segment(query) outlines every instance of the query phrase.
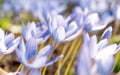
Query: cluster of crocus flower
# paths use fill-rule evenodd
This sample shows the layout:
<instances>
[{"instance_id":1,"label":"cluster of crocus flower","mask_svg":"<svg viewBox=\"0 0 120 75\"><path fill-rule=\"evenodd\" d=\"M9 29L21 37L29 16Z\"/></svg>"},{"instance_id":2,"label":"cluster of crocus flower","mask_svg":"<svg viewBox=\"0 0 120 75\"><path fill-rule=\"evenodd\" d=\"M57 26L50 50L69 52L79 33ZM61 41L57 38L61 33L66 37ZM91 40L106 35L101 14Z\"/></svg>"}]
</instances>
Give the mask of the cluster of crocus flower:
<instances>
[{"instance_id":1,"label":"cluster of crocus flower","mask_svg":"<svg viewBox=\"0 0 120 75\"><path fill-rule=\"evenodd\" d=\"M31 0L20 0L16 1L12 0L8 1L10 0L5 0L2 6L2 7L5 12L9 12L10 10L14 10L13 11L18 13L22 11L23 10L30 12L35 16L33 17L36 17L40 19L41 21L42 19L42 13L40 13L44 10L42 9L50 9L50 10L54 9L60 13L62 13L68 8L70 7L67 7L71 4L72 5L73 3L73 5L81 7L83 9L87 8L91 11L89 12L97 12L100 16L101 19L106 22L107 21L108 23L108 21L110 22L114 20L112 19L116 19L119 20L119 16L118 14L120 2L119 0L113 1L115 0L65 0L67 1L61 0L62 1L54 0L50 0L52 1L46 0L35 0L37 1ZM31 6L32 4L32 8Z\"/></svg>"},{"instance_id":2,"label":"cluster of crocus flower","mask_svg":"<svg viewBox=\"0 0 120 75\"><path fill-rule=\"evenodd\" d=\"M114 56L112 56L120 50L120 45L114 44L109 45L109 42L108 42L111 36L112 32L112 27L108 27L110 28L107 28L104 32L101 37L101 39L97 44L97 37L98 36L94 35L90 37L88 34L88 33L85 32L84 35L82 47L81 47L79 56L78 60L77 71L77 75L98 75L96 74L101 75L110 75L111 71L112 71L114 63Z\"/></svg>"},{"instance_id":3,"label":"cluster of crocus flower","mask_svg":"<svg viewBox=\"0 0 120 75\"><path fill-rule=\"evenodd\" d=\"M45 21L44 20L45 23L36 24L33 22L30 23L30 22L25 26L23 22L22 23L22 36L19 37L15 39L14 35L13 33L5 34L3 30L1 28L0 31L1 35L0 36L0 42L1 40L0 47L0 54L3 55L11 53L14 51L15 51L18 58L18 59L23 66L21 70L19 72L15 72L15 74L17 73L20 75L41 75L40 68L43 67L50 65L54 63L64 56L62 55L61 55L49 60L48 59L52 53L55 47L54 43L48 45L44 47L40 50L38 50L38 45L42 44L46 41L47 41L50 36L51 36L53 41L58 44L64 43L73 40L79 36L81 34L83 34L83 43L80 49L80 53L78 57L77 70L77 74L80 75L96 75L94 74L108 75L111 73L114 63L114 57L113 55L117 53L120 48L120 45L115 44L109 45L109 42L108 42L112 34L112 27L108 27L102 35L100 40L97 44L97 37L98 36L94 35L90 37L88 33L95 32L103 29L111 22L111 18L109 21L105 21L101 20L101 16L98 14L101 12L91 12L90 8L86 7L87 8L82 8L77 6L71 11L73 12L67 16L69 17L66 17L58 13L54 8L50 8L50 11L46 11L46 8L43 12L43 14ZM26 4L26 9L28 9L29 5ZM5 71L4 73L7 74L7 73ZM8 73L8 74L12 74L13 73ZM30 0L33 1L29 3L31 3L34 1Z\"/></svg>"},{"instance_id":4,"label":"cluster of crocus flower","mask_svg":"<svg viewBox=\"0 0 120 75\"><path fill-rule=\"evenodd\" d=\"M26 28L24 25L24 23L22 23L22 33L23 35L15 39L13 38L15 38L13 33L5 34L3 30L1 29L0 28L1 37L0 35L1 40L0 41L1 41L0 50L0 54L3 55L11 53L14 51L15 51L17 56L19 60L24 66L20 71L20 72L11 73L7 73L7 72L1 70L3 75L5 74L9 75L10 74L14 74L18 73L20 75L27 75L25 74L34 75L41 75L41 73L39 69L42 67L50 65L54 63L59 60L59 59L63 57L63 55L61 55L50 60L48 60L48 59L52 53L54 49L54 46L51 44L44 47L40 50L38 50L38 45L43 43L44 42L48 39L50 34L49 35L48 29L44 24L40 24L36 25L33 21L32 23L28 23Z\"/></svg>"},{"instance_id":5,"label":"cluster of crocus flower","mask_svg":"<svg viewBox=\"0 0 120 75\"><path fill-rule=\"evenodd\" d=\"M46 24L48 27L50 33L53 38L53 40L57 43L62 43L70 41L74 39L78 36L84 31L89 32L94 32L104 29L108 24L109 23L105 23L100 20L98 13L90 13L88 9L87 8L84 10L83 10L79 7L75 7L71 14L67 17L65 17L57 13L58 12L54 10L50 11L44 11L43 13L45 20Z\"/></svg>"}]
</instances>

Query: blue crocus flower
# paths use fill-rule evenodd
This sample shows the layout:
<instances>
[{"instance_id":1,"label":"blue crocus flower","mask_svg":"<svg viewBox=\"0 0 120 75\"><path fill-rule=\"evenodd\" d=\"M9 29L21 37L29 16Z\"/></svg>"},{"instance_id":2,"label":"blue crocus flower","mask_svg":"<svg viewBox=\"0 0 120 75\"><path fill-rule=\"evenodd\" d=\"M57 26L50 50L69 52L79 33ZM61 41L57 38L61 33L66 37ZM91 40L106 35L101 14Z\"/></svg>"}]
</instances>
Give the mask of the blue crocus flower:
<instances>
[{"instance_id":1,"label":"blue crocus flower","mask_svg":"<svg viewBox=\"0 0 120 75\"><path fill-rule=\"evenodd\" d=\"M102 35L101 39L102 39L101 41L97 43L97 37L98 36L94 35L90 37L89 36L86 32L84 35L84 39L83 37L84 41L82 42L84 42L82 48L81 46L81 51L80 55L78 59L78 67L77 69L78 75L81 75L82 72L82 70L84 75L97 74L106 75L110 75L111 72L114 64L114 57L113 55L119 51L120 47L120 45L113 44L111 45L108 44L108 41L111 36L112 32L112 27L110 27L106 29ZM83 60L82 57L86 57L84 58L88 60ZM83 67L82 69L80 65L84 66Z\"/></svg>"},{"instance_id":2,"label":"blue crocus flower","mask_svg":"<svg viewBox=\"0 0 120 75\"><path fill-rule=\"evenodd\" d=\"M25 27L23 22L22 27L22 29L23 35L26 41L28 41L31 37L32 39L32 37L36 39L38 44L40 44L46 41L49 37L49 31L46 25L42 24L36 25L33 21L32 23L28 23L26 27Z\"/></svg>"},{"instance_id":3,"label":"blue crocus flower","mask_svg":"<svg viewBox=\"0 0 120 75\"><path fill-rule=\"evenodd\" d=\"M37 70L42 67L47 66L52 64L64 56L61 55L50 60L48 60L48 58L51 54L53 50L53 46L52 45L48 45L43 48L37 53L37 42L34 38L30 38L26 43L26 46L24 43L22 37L20 41L19 47L16 51L16 53L20 62L27 68L33 70Z\"/></svg>"},{"instance_id":4,"label":"blue crocus flower","mask_svg":"<svg viewBox=\"0 0 120 75\"><path fill-rule=\"evenodd\" d=\"M0 29L0 35L1 33L0 38L0 54L8 54L14 51L17 47L19 43L20 39L20 37L19 37L15 39L14 34L13 33L7 34L6 35L2 29Z\"/></svg>"},{"instance_id":5,"label":"blue crocus flower","mask_svg":"<svg viewBox=\"0 0 120 75\"><path fill-rule=\"evenodd\" d=\"M94 32L102 29L106 27L108 23L106 22L101 21L99 17L99 14L97 13L91 13L91 12L88 8L84 8L82 11L82 8L78 7L75 7L73 10L72 14L70 15L71 19L72 20L76 22L79 26L80 28L84 28L82 29L88 32Z\"/></svg>"},{"instance_id":6,"label":"blue crocus flower","mask_svg":"<svg viewBox=\"0 0 120 75\"><path fill-rule=\"evenodd\" d=\"M79 28L75 21L69 22L67 22L67 21L63 16L58 14L57 12L53 10L54 11L48 12L45 11L44 15L45 13L45 18L49 29L50 33L52 36L55 42L59 43L64 42L70 41L77 37L81 32L83 30L79 29Z\"/></svg>"}]
</instances>

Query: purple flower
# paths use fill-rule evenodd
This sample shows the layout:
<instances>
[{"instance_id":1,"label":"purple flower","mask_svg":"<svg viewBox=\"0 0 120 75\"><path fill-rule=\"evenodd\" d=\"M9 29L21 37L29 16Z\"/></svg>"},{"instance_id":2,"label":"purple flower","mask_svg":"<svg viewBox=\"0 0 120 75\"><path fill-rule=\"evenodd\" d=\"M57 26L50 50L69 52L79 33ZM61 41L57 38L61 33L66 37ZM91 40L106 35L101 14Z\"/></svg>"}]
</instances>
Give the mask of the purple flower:
<instances>
[{"instance_id":1,"label":"purple flower","mask_svg":"<svg viewBox=\"0 0 120 75\"><path fill-rule=\"evenodd\" d=\"M0 35L1 33L0 38L0 54L8 54L14 51L17 47L19 43L20 39L20 37L19 37L15 39L14 34L13 33L7 34L6 35L2 29L0 29Z\"/></svg>"},{"instance_id":2,"label":"purple flower","mask_svg":"<svg viewBox=\"0 0 120 75\"><path fill-rule=\"evenodd\" d=\"M81 52L79 57L78 60L78 67L77 69L78 75L81 75L81 71L82 72L86 73L83 75L97 74L95 73L103 75L109 75L111 73L114 63L114 59L113 55L119 51L120 47L120 45L114 44L109 45L108 43L109 43L108 41L111 36L112 32L112 27L110 27L106 29L102 35L101 39L102 40L97 43L97 37L98 36L94 35L90 37L89 36L86 32L84 35L83 42L84 42L81 48ZM84 59L82 58L83 56L84 58ZM82 66L82 67L80 66L81 64Z\"/></svg>"},{"instance_id":3,"label":"purple flower","mask_svg":"<svg viewBox=\"0 0 120 75\"><path fill-rule=\"evenodd\" d=\"M55 11L54 10L50 12L46 12L45 10L45 18L49 29L50 33L52 36L55 42L57 42L57 43L70 41L77 37L81 32L83 30L79 29L79 28L75 21L69 22L67 22L65 18L61 15L60 15Z\"/></svg>"},{"instance_id":4,"label":"purple flower","mask_svg":"<svg viewBox=\"0 0 120 75\"><path fill-rule=\"evenodd\" d=\"M25 27L23 22L22 27L22 32L25 39L27 42L31 37L32 39L32 37L36 39L38 44L40 44L46 41L49 37L49 32L47 26L43 25L44 24L38 25L36 25L33 21L32 23L28 23L26 27Z\"/></svg>"},{"instance_id":5,"label":"purple flower","mask_svg":"<svg viewBox=\"0 0 120 75\"><path fill-rule=\"evenodd\" d=\"M102 29L106 27L108 23L105 23L100 20L99 15L98 13L91 13L89 9L88 8L84 8L83 10L79 7L75 7L73 10L72 14L71 14L69 19L76 22L79 26L80 28L84 28L82 29L88 32L94 32Z\"/></svg>"},{"instance_id":6,"label":"purple flower","mask_svg":"<svg viewBox=\"0 0 120 75\"><path fill-rule=\"evenodd\" d=\"M26 67L32 69L39 69L41 67L47 66L53 64L55 62L59 59L63 57L62 55L54 58L50 60L48 60L48 56L49 57L53 50L53 46L52 45L48 45L43 48L38 52L37 49L37 41L33 38L31 38L26 42L26 46L24 43L22 37L19 45L19 47L16 51L16 53L20 62Z\"/></svg>"}]
</instances>

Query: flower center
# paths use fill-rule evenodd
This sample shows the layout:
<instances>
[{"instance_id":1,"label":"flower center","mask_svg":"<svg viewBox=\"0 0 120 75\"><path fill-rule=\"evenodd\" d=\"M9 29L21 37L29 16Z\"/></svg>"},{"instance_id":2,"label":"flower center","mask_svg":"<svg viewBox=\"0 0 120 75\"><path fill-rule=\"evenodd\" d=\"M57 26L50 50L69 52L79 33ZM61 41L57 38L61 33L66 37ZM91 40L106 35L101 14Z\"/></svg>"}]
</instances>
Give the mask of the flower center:
<instances>
[{"instance_id":1,"label":"flower center","mask_svg":"<svg viewBox=\"0 0 120 75\"><path fill-rule=\"evenodd\" d=\"M36 56L32 55L28 63L31 64L32 64L35 57Z\"/></svg>"}]
</instances>

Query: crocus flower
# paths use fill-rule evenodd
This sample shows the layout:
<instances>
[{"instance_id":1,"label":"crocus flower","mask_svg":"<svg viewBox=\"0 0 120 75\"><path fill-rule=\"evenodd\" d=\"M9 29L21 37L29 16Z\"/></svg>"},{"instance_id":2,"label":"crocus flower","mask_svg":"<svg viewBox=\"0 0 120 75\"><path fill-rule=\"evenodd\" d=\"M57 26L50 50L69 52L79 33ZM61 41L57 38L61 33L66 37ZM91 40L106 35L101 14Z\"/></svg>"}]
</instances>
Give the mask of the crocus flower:
<instances>
[{"instance_id":1,"label":"crocus flower","mask_svg":"<svg viewBox=\"0 0 120 75\"><path fill-rule=\"evenodd\" d=\"M78 71L82 71L83 70L84 72L88 72L84 74L87 75L97 74L104 75L110 75L111 72L114 64L114 59L113 55L119 51L120 47L120 45L114 44L109 45L108 42L109 38L111 37L112 31L112 27L109 27L109 29L108 27L102 35L101 39L102 39L101 41L97 43L97 39L96 35L94 35L90 37L89 36L86 32L84 35L84 39L83 37L84 41L82 42L84 42L82 47L81 52L84 52L84 54L82 54L79 56L78 63L78 68L77 68L78 75L80 75L82 74L78 72ZM80 64L81 66L84 62L84 64L86 63L87 65L82 67L85 67L83 68L85 69L81 68ZM80 57L85 57L85 59L86 59L88 60L83 60L83 61L82 63L82 58ZM90 68L89 70L90 66L92 66L91 69ZM87 61L90 60L92 61ZM86 58L85 56L86 54Z\"/></svg>"},{"instance_id":2,"label":"crocus flower","mask_svg":"<svg viewBox=\"0 0 120 75\"><path fill-rule=\"evenodd\" d=\"M48 58L52 52L53 50L53 46L52 45L48 45L43 48L37 53L37 43L35 39L34 38L30 38L26 43L26 46L24 43L22 37L19 45L19 47L16 51L16 53L20 62L26 67L33 70L36 70L42 67L50 65L57 61L59 59L63 57L62 55L61 55L50 60L48 60Z\"/></svg>"},{"instance_id":3,"label":"crocus flower","mask_svg":"<svg viewBox=\"0 0 120 75\"><path fill-rule=\"evenodd\" d=\"M13 33L7 34L6 35L2 29L0 29L0 54L8 54L14 51L17 47L19 43L20 39L20 37L19 37L15 39L14 34Z\"/></svg>"},{"instance_id":4,"label":"crocus flower","mask_svg":"<svg viewBox=\"0 0 120 75\"><path fill-rule=\"evenodd\" d=\"M108 23L103 23L105 22L101 21L98 13L91 13L91 12L88 8L84 8L82 11L82 8L78 7L75 7L73 10L72 14L70 16L71 20L76 22L79 26L79 27L84 28L82 29L88 32L94 32L102 29L106 27Z\"/></svg>"},{"instance_id":5,"label":"crocus flower","mask_svg":"<svg viewBox=\"0 0 120 75\"><path fill-rule=\"evenodd\" d=\"M48 12L44 11L46 12L45 16L46 20L50 33L52 36L55 42L59 43L64 42L70 41L77 37L80 33L81 33L82 29L79 29L79 28L75 21L70 22L70 23L66 21L64 17L63 16L58 14L57 12L53 10L54 11Z\"/></svg>"},{"instance_id":6,"label":"crocus flower","mask_svg":"<svg viewBox=\"0 0 120 75\"><path fill-rule=\"evenodd\" d=\"M36 39L38 44L40 44L46 41L49 37L49 31L47 27L48 26L42 25L44 24L38 25L36 25L33 21L32 23L28 23L26 27L25 27L23 22L22 27L22 32L25 39L27 42L31 37L32 39L32 37Z\"/></svg>"}]
</instances>

